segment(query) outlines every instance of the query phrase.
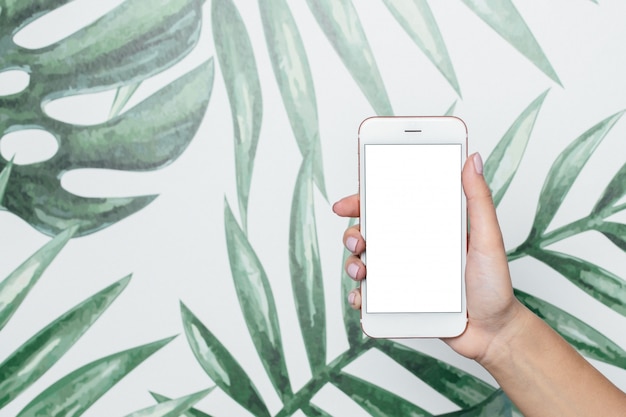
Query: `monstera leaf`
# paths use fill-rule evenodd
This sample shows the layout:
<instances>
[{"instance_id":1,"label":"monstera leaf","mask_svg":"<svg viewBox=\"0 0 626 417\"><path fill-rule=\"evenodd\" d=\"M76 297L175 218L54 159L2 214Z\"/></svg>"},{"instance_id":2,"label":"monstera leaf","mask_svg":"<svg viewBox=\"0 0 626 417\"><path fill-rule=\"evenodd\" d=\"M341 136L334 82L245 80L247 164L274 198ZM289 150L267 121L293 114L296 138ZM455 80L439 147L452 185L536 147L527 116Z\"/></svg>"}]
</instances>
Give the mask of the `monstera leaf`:
<instances>
[{"instance_id":1,"label":"monstera leaf","mask_svg":"<svg viewBox=\"0 0 626 417\"><path fill-rule=\"evenodd\" d=\"M139 83L176 64L194 48L198 40L202 24L201 0L161 0L155 3L141 0L128 0L98 20L62 40L41 49L25 49L14 42L14 34L36 18L52 11L70 1L35 2L0 0L0 46L0 70L17 69L29 74L29 87L17 93L0 97L0 136L26 128L43 130L52 134L58 143L58 151L48 160L28 165L13 165L11 183L7 185L3 206L45 234L54 235L72 225L78 225L77 236L93 232L119 221L149 204L156 196L142 196L123 198L84 198L70 193L61 187L61 177L70 170L88 168L142 171L158 169L174 161L184 150L194 136L207 107L212 87L213 73L212 61L207 62L162 89L135 107L118 115L120 106ZM110 120L96 126L82 126L65 123L50 117L45 110L47 104L56 99L107 90L120 90ZM9 162L0 158L0 170Z\"/></svg>"}]
</instances>

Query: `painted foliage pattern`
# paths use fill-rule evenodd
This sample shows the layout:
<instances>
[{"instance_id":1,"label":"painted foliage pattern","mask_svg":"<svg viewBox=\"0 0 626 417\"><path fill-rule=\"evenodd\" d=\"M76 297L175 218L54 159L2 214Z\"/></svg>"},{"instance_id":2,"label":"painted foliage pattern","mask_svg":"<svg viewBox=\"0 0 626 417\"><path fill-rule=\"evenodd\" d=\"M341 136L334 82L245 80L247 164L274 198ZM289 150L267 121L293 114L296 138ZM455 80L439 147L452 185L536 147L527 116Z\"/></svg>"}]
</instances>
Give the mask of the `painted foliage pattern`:
<instances>
[{"instance_id":1,"label":"painted foliage pattern","mask_svg":"<svg viewBox=\"0 0 626 417\"><path fill-rule=\"evenodd\" d=\"M140 217L157 195L83 197L64 189L60 178L69 171L89 168L137 172L157 171L175 162L192 142L206 139L197 134L211 100L214 83L222 83L228 99L212 105L231 110L235 177L220 180L235 182L236 194L223 198L223 242L234 288L248 333L239 335L251 342L278 400L276 407L258 387L259 375L251 373L211 329L214 317L203 317L180 299L179 319L186 347L179 355L191 355L208 378L204 389L171 399L164 393L151 392L155 404L144 408L126 397L129 416L208 416L204 409L220 390L243 413L258 416L319 416L344 415L343 411L316 402L316 396L329 385L336 388L335 395L350 399L371 416L431 416L429 398L408 399L372 379L364 380L349 371L351 365L373 350L383 354L452 403L451 416L507 416L520 414L498 388L462 368L397 341L364 339L358 323L358 314L343 306L343 326L348 348L328 361L329 322L342 320L327 313L327 295L340 287L343 298L354 285L336 264L337 286L328 289L316 216L316 195L329 200L323 157L329 139L322 138L315 82L325 75L314 74L306 39L290 8L301 7L310 15L374 113L390 115L395 111L369 40L369 31L351 0L307 0L306 5L280 0L260 0L257 15L267 50L254 49L248 25L233 0L127 0L69 36L42 48L26 48L15 42L16 33L72 0L57 0L48 2L0 0L0 71L27 73L30 82L20 91L0 96L0 134L6 137L23 130L46 131L55 138L59 149L45 161L23 164L4 153L0 159L0 207L52 239L0 282L0 336L54 259L72 239L102 231L128 217ZM172 334L90 361L43 387L36 384L60 359L74 355L72 347L109 308L132 280L130 275L105 286L40 329L28 329L30 335L15 351L0 350L0 411L22 396L29 398L17 415L81 415L137 367L160 367L157 358L148 358L172 341ZM548 266L591 297L620 315L626 315L626 282L616 274L589 261L548 246L590 231L599 232L618 248L626 252L626 226L613 218L626 208L626 164L614 174L587 215L555 228L550 227L587 162L623 115L619 108L569 141L547 171L528 238L508 252L510 261L529 256ZM251 202L261 129L269 114L285 112L284 135L293 139L302 159L291 192L287 258L299 335L283 333L279 319L279 300L258 251L258 244L271 244L278 236L267 236L265 243L251 237ZM383 5L398 26L437 72L454 98L446 113L453 114L463 89L454 68L455 51L447 47L435 13L426 1L382 0ZM563 84L524 18L511 1L462 1L487 29L532 64L528 69L543 74L544 86L561 89ZM500 204L517 174L548 93L547 89L529 103L519 103L520 112L485 160L485 171L496 205ZM515 289L519 299L551 325L585 356L622 369L626 368L626 351L572 311L566 311L525 291ZM87 125L58 120L45 111L47 104L68 96L115 91L106 121ZM134 105L129 105L143 84L181 62L196 49L203 29L209 27L214 54ZM310 380L294 385L285 351L294 338L303 340ZM264 89L277 88L284 108L268 108L263 101ZM101 266L81 265L85 272Z\"/></svg>"}]
</instances>

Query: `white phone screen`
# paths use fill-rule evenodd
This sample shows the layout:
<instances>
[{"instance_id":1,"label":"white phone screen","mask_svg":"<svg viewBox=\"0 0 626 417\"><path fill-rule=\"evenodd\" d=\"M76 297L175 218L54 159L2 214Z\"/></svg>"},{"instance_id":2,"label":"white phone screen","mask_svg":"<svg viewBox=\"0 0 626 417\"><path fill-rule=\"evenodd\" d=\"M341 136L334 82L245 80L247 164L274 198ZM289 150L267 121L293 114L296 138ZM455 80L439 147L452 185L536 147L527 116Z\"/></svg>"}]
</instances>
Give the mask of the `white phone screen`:
<instances>
[{"instance_id":1,"label":"white phone screen","mask_svg":"<svg viewBox=\"0 0 626 417\"><path fill-rule=\"evenodd\" d=\"M365 202L366 217L367 313L399 313L460 312L462 308L462 200L463 196L461 183L462 149L461 144L365 144L364 148Z\"/></svg>"}]
</instances>

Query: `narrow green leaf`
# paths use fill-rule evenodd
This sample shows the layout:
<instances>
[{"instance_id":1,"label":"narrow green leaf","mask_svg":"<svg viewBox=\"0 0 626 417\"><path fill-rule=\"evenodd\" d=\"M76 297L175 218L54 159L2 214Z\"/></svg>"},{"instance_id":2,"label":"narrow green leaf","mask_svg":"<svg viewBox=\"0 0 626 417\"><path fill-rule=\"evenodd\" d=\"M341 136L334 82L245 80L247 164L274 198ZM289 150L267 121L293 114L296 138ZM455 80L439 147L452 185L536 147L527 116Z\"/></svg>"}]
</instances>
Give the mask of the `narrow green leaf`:
<instances>
[{"instance_id":1,"label":"narrow green leaf","mask_svg":"<svg viewBox=\"0 0 626 417\"><path fill-rule=\"evenodd\" d=\"M345 373L341 373L334 378L331 382L370 414L372 417L387 417L408 416L420 417L433 416L416 405L393 393L354 376Z\"/></svg>"},{"instance_id":2,"label":"narrow green leaf","mask_svg":"<svg viewBox=\"0 0 626 417\"><path fill-rule=\"evenodd\" d=\"M626 352L618 345L592 327L566 312L541 299L517 289L515 289L515 294L518 299L532 311L544 320L560 334L564 338L585 356L622 368L626 368Z\"/></svg>"},{"instance_id":3,"label":"narrow green leaf","mask_svg":"<svg viewBox=\"0 0 626 417\"><path fill-rule=\"evenodd\" d=\"M300 151L304 158L312 158L312 163L315 182L322 194L326 199L326 192L324 180L318 115L316 99L312 75L301 37L286 0L258 0L267 45L274 73L291 126Z\"/></svg>"},{"instance_id":4,"label":"narrow green leaf","mask_svg":"<svg viewBox=\"0 0 626 417\"><path fill-rule=\"evenodd\" d=\"M378 348L413 374L454 403L463 408L471 407L483 401L493 393L495 388L478 378L462 370L444 362L393 341L381 340Z\"/></svg>"},{"instance_id":5,"label":"narrow green leaf","mask_svg":"<svg viewBox=\"0 0 626 417\"><path fill-rule=\"evenodd\" d=\"M393 115L393 111L380 73L360 20L351 0L307 0L307 4L318 23L335 50L376 113L380 115Z\"/></svg>"},{"instance_id":6,"label":"narrow green leaf","mask_svg":"<svg viewBox=\"0 0 626 417\"><path fill-rule=\"evenodd\" d=\"M491 189L495 206L498 205L506 192L518 168L524 154L538 114L542 104L548 92L549 91L545 91L534 100L518 117L504 135L494 149L485 163L485 178Z\"/></svg>"},{"instance_id":7,"label":"narrow green leaf","mask_svg":"<svg viewBox=\"0 0 626 417\"><path fill-rule=\"evenodd\" d=\"M180 414L180 417L213 417L210 415L202 412L194 408L188 408L184 413ZM162 395L153 392L149 392L155 400L159 403L164 403L162 402L170 401L171 399Z\"/></svg>"},{"instance_id":8,"label":"narrow green leaf","mask_svg":"<svg viewBox=\"0 0 626 417\"><path fill-rule=\"evenodd\" d=\"M552 251L535 249L529 252L530 255L546 264L562 275L575 285L594 298L620 314L626 316L626 281L614 274L596 265L569 255Z\"/></svg>"},{"instance_id":9,"label":"narrow green leaf","mask_svg":"<svg viewBox=\"0 0 626 417\"><path fill-rule=\"evenodd\" d=\"M426 0L383 0L387 7L395 18L415 43L436 67L445 78L459 96L461 96L460 87L444 41L437 23L429 6Z\"/></svg>"},{"instance_id":10,"label":"narrow green leaf","mask_svg":"<svg viewBox=\"0 0 626 417\"><path fill-rule=\"evenodd\" d=\"M260 261L242 230L235 219L226 199L224 212L225 222L226 241L232 275L240 305L250 334L264 367L278 394L284 402L293 395L285 361L276 307L269 281Z\"/></svg>"},{"instance_id":11,"label":"narrow green leaf","mask_svg":"<svg viewBox=\"0 0 626 417\"><path fill-rule=\"evenodd\" d=\"M332 417L331 415L320 408L311 403L309 403L301 408L302 412L308 417Z\"/></svg>"},{"instance_id":12,"label":"narrow green leaf","mask_svg":"<svg viewBox=\"0 0 626 417\"><path fill-rule=\"evenodd\" d=\"M360 312L353 309L348 305L347 298L349 293L360 285L352 279L347 273L344 266L351 253L346 249L344 252L341 269L341 279L342 309L344 325L350 346L354 346L360 342L364 337L361 329L360 318ZM348 227L351 227L356 224L358 220L355 218L350 219Z\"/></svg>"},{"instance_id":13,"label":"narrow green leaf","mask_svg":"<svg viewBox=\"0 0 626 417\"><path fill-rule=\"evenodd\" d=\"M0 366L0 408L10 402L37 380L61 358L80 337L84 334L125 288L130 280L130 275L108 287L84 301L55 320L27 341L4 361Z\"/></svg>"},{"instance_id":14,"label":"narrow green leaf","mask_svg":"<svg viewBox=\"0 0 626 417\"><path fill-rule=\"evenodd\" d=\"M595 229L603 234L617 246L621 249L626 252L626 224L617 223L613 222L604 222L595 225Z\"/></svg>"},{"instance_id":15,"label":"narrow green leaf","mask_svg":"<svg viewBox=\"0 0 626 417\"><path fill-rule=\"evenodd\" d=\"M212 13L211 11L213 35L217 55L223 75L230 104L234 132L236 176L239 206L243 228L247 231L247 211L251 180L259 137L263 113L263 107L261 89L254 54L246 27L237 9L232 0L212 0Z\"/></svg>"},{"instance_id":16,"label":"narrow green leaf","mask_svg":"<svg viewBox=\"0 0 626 417\"><path fill-rule=\"evenodd\" d=\"M462 0L465 4L497 33L516 49L525 56L538 68L546 75L558 84L562 86L561 82L555 71L536 40L523 18L515 7L511 0Z\"/></svg>"},{"instance_id":17,"label":"narrow green leaf","mask_svg":"<svg viewBox=\"0 0 626 417\"><path fill-rule=\"evenodd\" d=\"M119 115L124 107L142 83L133 83L135 84L126 85L121 87L117 89L116 94L109 113L109 120Z\"/></svg>"},{"instance_id":18,"label":"narrow green leaf","mask_svg":"<svg viewBox=\"0 0 626 417\"><path fill-rule=\"evenodd\" d=\"M209 394L214 388L208 389L173 400L166 401L156 405L145 408L127 415L127 417L179 417L185 413L198 402Z\"/></svg>"},{"instance_id":19,"label":"narrow green leaf","mask_svg":"<svg viewBox=\"0 0 626 417\"><path fill-rule=\"evenodd\" d=\"M457 101L454 101L450 107L448 108L444 114L446 116L450 116L454 115L454 113L457 103Z\"/></svg>"},{"instance_id":20,"label":"narrow green leaf","mask_svg":"<svg viewBox=\"0 0 626 417\"><path fill-rule=\"evenodd\" d=\"M11 160L0 172L0 207L2 207L2 204L6 188L11 172L13 165L13 160Z\"/></svg>"},{"instance_id":21,"label":"narrow green leaf","mask_svg":"<svg viewBox=\"0 0 626 417\"><path fill-rule=\"evenodd\" d=\"M592 211L592 215L597 215L604 219L605 216L605 212L610 209L623 197L626 195L626 162L612 179L595 205Z\"/></svg>"},{"instance_id":22,"label":"narrow green leaf","mask_svg":"<svg viewBox=\"0 0 626 417\"><path fill-rule=\"evenodd\" d=\"M75 234L77 227L71 227L58 235L36 252L0 283L0 330L2 329L21 304L24 299L37 282L45 270L66 244Z\"/></svg>"},{"instance_id":23,"label":"narrow green leaf","mask_svg":"<svg viewBox=\"0 0 626 417\"><path fill-rule=\"evenodd\" d=\"M17 417L54 416L80 416L96 401L137 366L154 353L170 342L174 338L169 338L143 345L102 358L88 364L70 373L45 390L34 399L19 413Z\"/></svg>"},{"instance_id":24,"label":"narrow green leaf","mask_svg":"<svg viewBox=\"0 0 626 417\"><path fill-rule=\"evenodd\" d=\"M299 321L310 366L314 375L321 371L326 365L326 321L322 266L320 258L314 206L314 186L310 161L304 159L298 175L292 201L289 238L289 260L292 288Z\"/></svg>"},{"instance_id":25,"label":"narrow green leaf","mask_svg":"<svg viewBox=\"0 0 626 417\"><path fill-rule=\"evenodd\" d=\"M544 232L552 221L565 197L582 169L597 147L624 112L619 112L603 120L585 132L575 140L557 157L548 174L541 191L534 222L528 240L533 240Z\"/></svg>"},{"instance_id":26,"label":"narrow green leaf","mask_svg":"<svg viewBox=\"0 0 626 417\"><path fill-rule=\"evenodd\" d=\"M223 345L185 305L181 302L181 312L185 333L190 347L196 358L209 377L228 395L236 402L256 416L270 416L268 409L250 378L241 366Z\"/></svg>"},{"instance_id":27,"label":"narrow green leaf","mask_svg":"<svg viewBox=\"0 0 626 417\"><path fill-rule=\"evenodd\" d=\"M502 390L499 389L486 399L480 403L470 408L450 413L442 414L437 417L510 417L512 416L513 405L506 395Z\"/></svg>"}]
</instances>

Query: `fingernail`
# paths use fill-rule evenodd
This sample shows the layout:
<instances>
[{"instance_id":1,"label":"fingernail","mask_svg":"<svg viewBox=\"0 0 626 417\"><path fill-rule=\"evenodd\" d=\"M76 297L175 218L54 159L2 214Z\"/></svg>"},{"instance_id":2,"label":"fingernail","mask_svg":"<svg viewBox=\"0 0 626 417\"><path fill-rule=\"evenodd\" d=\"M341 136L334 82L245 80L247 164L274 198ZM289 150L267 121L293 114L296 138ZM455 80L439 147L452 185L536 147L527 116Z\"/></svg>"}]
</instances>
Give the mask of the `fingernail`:
<instances>
[{"instance_id":1,"label":"fingernail","mask_svg":"<svg viewBox=\"0 0 626 417\"><path fill-rule=\"evenodd\" d=\"M357 264L353 263L352 262L349 266L348 264L347 272L349 276L353 279L356 279L358 271L359 271L359 267Z\"/></svg>"},{"instance_id":2,"label":"fingernail","mask_svg":"<svg viewBox=\"0 0 626 417\"><path fill-rule=\"evenodd\" d=\"M481 157L479 153L475 153L473 158L475 170L477 174L482 175L483 173L483 162Z\"/></svg>"},{"instance_id":3,"label":"fingernail","mask_svg":"<svg viewBox=\"0 0 626 417\"><path fill-rule=\"evenodd\" d=\"M352 237L348 237L346 240L346 246L351 252L355 252L356 250L356 246L358 241L356 238Z\"/></svg>"},{"instance_id":4,"label":"fingernail","mask_svg":"<svg viewBox=\"0 0 626 417\"><path fill-rule=\"evenodd\" d=\"M352 307L354 304L354 300L355 302L356 295L354 291L353 291L348 294L348 302Z\"/></svg>"}]
</instances>

